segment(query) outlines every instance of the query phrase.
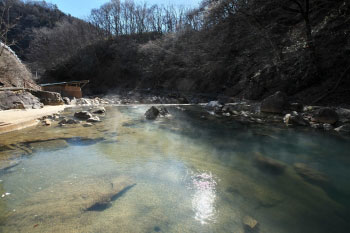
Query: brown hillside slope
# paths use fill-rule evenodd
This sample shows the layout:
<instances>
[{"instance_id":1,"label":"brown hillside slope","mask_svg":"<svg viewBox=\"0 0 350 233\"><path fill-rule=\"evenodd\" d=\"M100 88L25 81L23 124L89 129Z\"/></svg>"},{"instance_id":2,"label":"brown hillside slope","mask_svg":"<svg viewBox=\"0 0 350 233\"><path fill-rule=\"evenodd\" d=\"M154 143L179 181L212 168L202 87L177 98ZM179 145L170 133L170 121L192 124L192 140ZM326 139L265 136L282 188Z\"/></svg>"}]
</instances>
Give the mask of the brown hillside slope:
<instances>
[{"instance_id":1,"label":"brown hillside slope","mask_svg":"<svg viewBox=\"0 0 350 233\"><path fill-rule=\"evenodd\" d=\"M31 74L26 67L17 57L14 52L9 49L6 45L5 48L0 41L0 52L2 51L0 58L0 87L22 87L34 89L38 90L40 88L34 81Z\"/></svg>"}]
</instances>

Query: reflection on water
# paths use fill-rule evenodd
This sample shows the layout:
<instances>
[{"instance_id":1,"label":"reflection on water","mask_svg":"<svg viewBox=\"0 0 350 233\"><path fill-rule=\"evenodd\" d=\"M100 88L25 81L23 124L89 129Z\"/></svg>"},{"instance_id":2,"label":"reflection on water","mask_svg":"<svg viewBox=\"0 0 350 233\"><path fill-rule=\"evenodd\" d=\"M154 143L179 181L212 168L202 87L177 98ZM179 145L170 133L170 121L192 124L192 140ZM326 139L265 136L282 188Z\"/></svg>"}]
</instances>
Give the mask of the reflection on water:
<instances>
[{"instance_id":1,"label":"reflection on water","mask_svg":"<svg viewBox=\"0 0 350 233\"><path fill-rule=\"evenodd\" d=\"M211 174L205 173L192 176L192 180L195 193L193 194L192 205L193 209L195 213L195 219L198 220L201 224L205 224L211 221L215 222L216 212L215 206L216 194L216 182Z\"/></svg>"},{"instance_id":2,"label":"reflection on water","mask_svg":"<svg viewBox=\"0 0 350 233\"><path fill-rule=\"evenodd\" d=\"M29 129L0 136L0 158L8 158L15 154L19 160L0 163L5 169L0 169L0 232L95 232L173 232L298 233L347 233L350 226L350 159L348 155L350 148L349 139L319 132L244 124L227 118L216 118L197 107L186 107L185 111L174 108L168 108L173 116L155 121L145 121L142 116L148 107L109 107L103 121L88 129L78 125L73 126ZM279 169L279 173L270 173L270 169ZM256 155L260 156L257 167Z\"/></svg>"}]
</instances>

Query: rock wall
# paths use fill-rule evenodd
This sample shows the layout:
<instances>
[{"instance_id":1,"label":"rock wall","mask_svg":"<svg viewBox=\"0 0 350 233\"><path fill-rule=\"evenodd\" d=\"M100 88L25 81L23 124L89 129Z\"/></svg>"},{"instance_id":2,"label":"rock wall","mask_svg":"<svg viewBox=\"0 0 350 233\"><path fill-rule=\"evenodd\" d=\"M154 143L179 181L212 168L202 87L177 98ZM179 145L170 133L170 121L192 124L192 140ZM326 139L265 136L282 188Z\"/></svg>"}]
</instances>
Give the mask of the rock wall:
<instances>
[{"instance_id":1,"label":"rock wall","mask_svg":"<svg viewBox=\"0 0 350 233\"><path fill-rule=\"evenodd\" d=\"M15 91L17 92L9 91L0 91L0 110L19 109L38 109L43 107L43 105L38 98L27 92L23 91Z\"/></svg>"}]
</instances>

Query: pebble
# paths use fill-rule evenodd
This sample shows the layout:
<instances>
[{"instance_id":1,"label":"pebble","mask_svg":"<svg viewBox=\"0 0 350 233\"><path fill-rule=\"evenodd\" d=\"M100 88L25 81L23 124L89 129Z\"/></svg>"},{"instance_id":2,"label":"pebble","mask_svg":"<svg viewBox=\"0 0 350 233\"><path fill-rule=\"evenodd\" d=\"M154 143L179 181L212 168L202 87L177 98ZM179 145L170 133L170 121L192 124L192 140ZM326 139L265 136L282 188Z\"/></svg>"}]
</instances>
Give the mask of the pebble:
<instances>
[{"instance_id":1,"label":"pebble","mask_svg":"<svg viewBox=\"0 0 350 233\"><path fill-rule=\"evenodd\" d=\"M12 194L10 193L5 193L4 195L3 193L1 197L4 198L6 196L8 196Z\"/></svg>"}]
</instances>

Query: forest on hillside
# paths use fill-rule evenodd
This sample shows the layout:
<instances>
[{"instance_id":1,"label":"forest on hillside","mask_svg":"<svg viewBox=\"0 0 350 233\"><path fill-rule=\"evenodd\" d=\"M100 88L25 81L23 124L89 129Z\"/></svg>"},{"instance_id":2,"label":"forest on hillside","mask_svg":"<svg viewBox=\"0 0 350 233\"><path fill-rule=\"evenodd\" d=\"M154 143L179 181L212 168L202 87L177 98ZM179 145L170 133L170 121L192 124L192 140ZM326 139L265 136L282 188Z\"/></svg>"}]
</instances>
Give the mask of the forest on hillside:
<instances>
[{"instance_id":1,"label":"forest on hillside","mask_svg":"<svg viewBox=\"0 0 350 233\"><path fill-rule=\"evenodd\" d=\"M293 98L311 103L340 104L349 104L350 90L350 37L350 3L345 0L204 0L196 10L174 5L156 5L138 4L129 0L113 0L92 11L88 19L82 20L63 14L55 5L35 1L3 0L0 6L2 14L1 31L10 25L11 27L6 34L6 40L30 68L33 73L38 73L42 82L78 80L90 79L89 94L99 94L120 90L151 90L160 92L199 93L215 96L226 96L258 100L277 91L283 91Z\"/></svg>"}]
</instances>

